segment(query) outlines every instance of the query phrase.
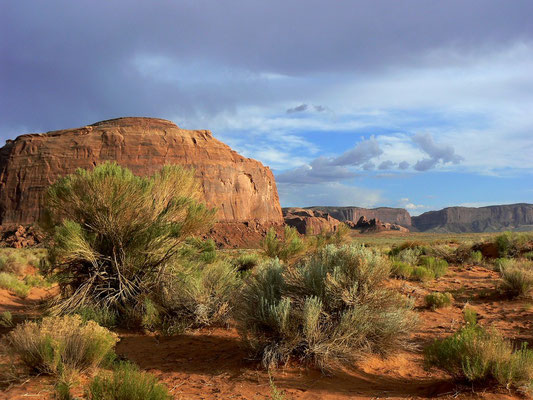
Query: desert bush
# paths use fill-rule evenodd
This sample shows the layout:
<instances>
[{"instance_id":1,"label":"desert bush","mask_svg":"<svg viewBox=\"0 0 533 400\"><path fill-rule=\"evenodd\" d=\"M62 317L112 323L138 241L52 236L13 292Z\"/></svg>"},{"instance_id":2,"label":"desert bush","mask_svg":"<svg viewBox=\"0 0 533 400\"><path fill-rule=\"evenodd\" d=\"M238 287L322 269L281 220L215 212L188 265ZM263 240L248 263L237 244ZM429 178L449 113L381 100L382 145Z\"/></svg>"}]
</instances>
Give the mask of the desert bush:
<instances>
[{"instance_id":1,"label":"desert bush","mask_svg":"<svg viewBox=\"0 0 533 400\"><path fill-rule=\"evenodd\" d=\"M426 282L435 279L435 275L434 271L425 267L419 266L415 266L412 271L411 275L411 279L412 279L416 281Z\"/></svg>"},{"instance_id":2,"label":"desert bush","mask_svg":"<svg viewBox=\"0 0 533 400\"><path fill-rule=\"evenodd\" d=\"M360 245L336 247L330 244L293 267L285 267L277 260L272 260L258 268L247 280L236 302L235 317L240 335L256 357L260 358L265 367L275 366L292 358L313 364L325 370L340 362L349 361L365 353L372 352L386 354L405 342L416 321L409 302L397 292L383 286L390 273L390 262L381 255Z\"/></svg>"},{"instance_id":3,"label":"desert bush","mask_svg":"<svg viewBox=\"0 0 533 400\"><path fill-rule=\"evenodd\" d=\"M232 264L236 269L237 271L242 272L248 271L259 265L260 259L259 255L256 253L248 253L240 255L236 258L232 260Z\"/></svg>"},{"instance_id":4,"label":"desert bush","mask_svg":"<svg viewBox=\"0 0 533 400\"><path fill-rule=\"evenodd\" d=\"M347 242L350 229L346 224L342 223L338 225L334 231L322 231L316 235L311 234L306 237L306 240L309 248L316 251L321 249L327 245L332 244L339 246Z\"/></svg>"},{"instance_id":5,"label":"desert bush","mask_svg":"<svg viewBox=\"0 0 533 400\"><path fill-rule=\"evenodd\" d=\"M5 311L1 313L0 314L0 326L5 327L11 327L14 325L13 321L13 317L10 311Z\"/></svg>"},{"instance_id":6,"label":"desert bush","mask_svg":"<svg viewBox=\"0 0 533 400\"><path fill-rule=\"evenodd\" d=\"M451 305L453 300L453 296L449 293L445 292L446 293L434 292L425 296L424 300L427 307L434 310L440 308L447 307Z\"/></svg>"},{"instance_id":7,"label":"desert bush","mask_svg":"<svg viewBox=\"0 0 533 400\"><path fill-rule=\"evenodd\" d=\"M270 229L262 243L262 246L267 256L273 258L278 258L284 261L287 261L305 250L305 246L304 242L300 237L297 230L293 227L286 225L284 228L284 232L283 237L278 237L278 236L273 228Z\"/></svg>"},{"instance_id":8,"label":"desert bush","mask_svg":"<svg viewBox=\"0 0 533 400\"><path fill-rule=\"evenodd\" d=\"M125 362L120 362L113 370L111 375L105 373L101 373L94 378L90 383L87 392L87 396L89 400L169 400L171 397L166 387L157 381L156 377L149 373L141 371L135 365Z\"/></svg>"},{"instance_id":9,"label":"desert bush","mask_svg":"<svg viewBox=\"0 0 533 400\"><path fill-rule=\"evenodd\" d=\"M475 323L466 325L453 335L442 340L437 340L425 350L425 360L428 365L438 367L446 371L455 378L472 382L478 382L495 381L507 388L514 388L528 391L531 387L533 380L533 352L524 346L515 352L511 343L503 338L496 330L488 330Z\"/></svg>"},{"instance_id":10,"label":"desert bush","mask_svg":"<svg viewBox=\"0 0 533 400\"><path fill-rule=\"evenodd\" d=\"M524 296L529 294L533 288L533 262L526 260L517 260L513 259L508 261L504 265L500 267L501 277L502 281L500 286L503 291L511 296Z\"/></svg>"},{"instance_id":11,"label":"desert bush","mask_svg":"<svg viewBox=\"0 0 533 400\"><path fill-rule=\"evenodd\" d=\"M180 264L176 266L161 284L160 297L158 301L166 315L166 324L171 323L175 326L181 325L181 329L226 324L231 310L230 304L241 282L235 268L229 262L216 262L211 264L203 265L192 264L184 265Z\"/></svg>"},{"instance_id":12,"label":"desert bush","mask_svg":"<svg viewBox=\"0 0 533 400\"><path fill-rule=\"evenodd\" d=\"M394 261L392 262L391 271L391 275L395 277L406 279L408 279L412 276L413 272L413 266L401 261Z\"/></svg>"},{"instance_id":13,"label":"desert bush","mask_svg":"<svg viewBox=\"0 0 533 400\"><path fill-rule=\"evenodd\" d=\"M207 228L213 220L215 210L209 210L197 201L200 192L193 171L177 166L166 166L150 177L137 177L129 170L112 163L103 163L90 171L79 169L73 174L60 179L48 189L46 202L47 208L46 218L43 224L50 240L50 268L57 278L62 297L51 311L58 313L72 312L84 306L108 307L118 311L136 307L137 302L158 285L168 265L180 250L180 246L186 238Z\"/></svg>"},{"instance_id":14,"label":"desert bush","mask_svg":"<svg viewBox=\"0 0 533 400\"><path fill-rule=\"evenodd\" d=\"M529 260L533 261L533 251L530 251L523 254L524 259L525 258Z\"/></svg>"},{"instance_id":15,"label":"desert bush","mask_svg":"<svg viewBox=\"0 0 533 400\"><path fill-rule=\"evenodd\" d=\"M24 298L28 295L31 288L22 281L18 279L15 275L9 273L1 272L0 275L0 288L8 290L12 292L19 297Z\"/></svg>"},{"instance_id":16,"label":"desert bush","mask_svg":"<svg viewBox=\"0 0 533 400\"><path fill-rule=\"evenodd\" d=\"M434 273L435 278L439 278L445 275L448 269L448 263L444 260L437 258L428 256L424 256L420 258L421 265Z\"/></svg>"},{"instance_id":17,"label":"desert bush","mask_svg":"<svg viewBox=\"0 0 533 400\"><path fill-rule=\"evenodd\" d=\"M483 256L481 252L482 251L472 251L470 257L472 261L473 262L477 264L481 263L483 260Z\"/></svg>"},{"instance_id":18,"label":"desert bush","mask_svg":"<svg viewBox=\"0 0 533 400\"><path fill-rule=\"evenodd\" d=\"M532 239L528 234L522 233L511 232L507 231L497 236L494 241L498 248L499 256L504 258L507 257L518 257L520 254L528 249L528 242Z\"/></svg>"},{"instance_id":19,"label":"desert bush","mask_svg":"<svg viewBox=\"0 0 533 400\"><path fill-rule=\"evenodd\" d=\"M213 262L217 259L216 244L212 239L204 240L197 238L188 238L180 249L179 254L180 258L185 259L192 260L208 264Z\"/></svg>"},{"instance_id":20,"label":"desert bush","mask_svg":"<svg viewBox=\"0 0 533 400\"><path fill-rule=\"evenodd\" d=\"M105 308L98 308L94 306L87 305L79 308L75 310L75 314L79 315L83 322L94 321L99 325L107 328L111 328L116 326L118 322L118 315L112 310Z\"/></svg>"},{"instance_id":21,"label":"desert bush","mask_svg":"<svg viewBox=\"0 0 533 400\"><path fill-rule=\"evenodd\" d=\"M26 322L18 326L5 337L7 347L11 354L19 358L21 362L33 371L55 375L62 375L74 371L79 372L100 366L104 361L109 360L113 353L113 348L118 339L116 335L92 321L84 322L79 316L47 317L40 322Z\"/></svg>"},{"instance_id":22,"label":"desert bush","mask_svg":"<svg viewBox=\"0 0 533 400\"><path fill-rule=\"evenodd\" d=\"M415 247L411 248L407 247L399 251L395 251L395 249L391 250L392 260L399 261L411 265L417 265L419 261L419 257L422 255L422 251L419 247Z\"/></svg>"},{"instance_id":23,"label":"desert bush","mask_svg":"<svg viewBox=\"0 0 533 400\"><path fill-rule=\"evenodd\" d=\"M23 275L26 269L27 265L24 259L17 255L12 255L5 257L7 256L0 257L0 271L16 275Z\"/></svg>"}]
</instances>

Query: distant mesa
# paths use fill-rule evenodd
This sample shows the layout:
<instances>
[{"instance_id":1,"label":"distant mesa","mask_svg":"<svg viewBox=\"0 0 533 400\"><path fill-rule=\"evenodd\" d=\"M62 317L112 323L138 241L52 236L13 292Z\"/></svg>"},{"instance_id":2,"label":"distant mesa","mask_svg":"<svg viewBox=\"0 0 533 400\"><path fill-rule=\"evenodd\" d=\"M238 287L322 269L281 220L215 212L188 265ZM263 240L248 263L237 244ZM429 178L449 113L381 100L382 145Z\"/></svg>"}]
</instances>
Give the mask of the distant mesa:
<instances>
[{"instance_id":1,"label":"distant mesa","mask_svg":"<svg viewBox=\"0 0 533 400\"><path fill-rule=\"evenodd\" d=\"M43 197L48 186L59 177L72 173L78 168L91 168L100 163L111 160L139 175L150 175L166 164L177 164L194 168L202 186L203 200L209 207L217 207L218 235L231 243L233 231L237 230L238 241L246 240L243 236L255 233L263 234L269 226L283 224L283 219L274 177L270 169L255 160L243 157L218 140L208 130L185 130L164 119L131 117L108 120L79 128L62 130L38 134L26 134L8 142L0 151L0 224L7 226L32 224L41 217L43 209Z\"/></svg>"}]
</instances>

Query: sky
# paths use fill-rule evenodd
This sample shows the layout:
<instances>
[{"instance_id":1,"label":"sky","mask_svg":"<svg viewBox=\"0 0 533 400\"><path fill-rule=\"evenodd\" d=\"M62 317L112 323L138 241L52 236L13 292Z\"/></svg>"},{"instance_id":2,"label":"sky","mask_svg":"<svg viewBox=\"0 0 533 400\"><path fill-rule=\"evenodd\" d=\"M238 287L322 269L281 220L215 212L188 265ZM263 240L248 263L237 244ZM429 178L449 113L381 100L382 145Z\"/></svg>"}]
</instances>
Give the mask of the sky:
<instances>
[{"instance_id":1,"label":"sky","mask_svg":"<svg viewBox=\"0 0 533 400\"><path fill-rule=\"evenodd\" d=\"M405 207L412 215L449 206L477 206L533 201L533 2L529 0L358 0L179 1L73 0L55 1L0 0L0 144L21 134L76 127L120 116L144 116L168 119L185 129L207 129L244 156L258 159L274 171L282 206L324 205L374 207Z\"/></svg>"}]
</instances>

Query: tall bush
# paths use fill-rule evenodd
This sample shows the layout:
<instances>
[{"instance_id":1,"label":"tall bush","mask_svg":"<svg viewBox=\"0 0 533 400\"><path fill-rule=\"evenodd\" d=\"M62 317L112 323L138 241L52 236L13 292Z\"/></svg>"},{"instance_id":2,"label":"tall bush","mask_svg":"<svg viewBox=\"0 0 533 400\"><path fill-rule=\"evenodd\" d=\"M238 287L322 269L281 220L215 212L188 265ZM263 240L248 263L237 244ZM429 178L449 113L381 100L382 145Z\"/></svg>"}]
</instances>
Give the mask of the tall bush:
<instances>
[{"instance_id":1,"label":"tall bush","mask_svg":"<svg viewBox=\"0 0 533 400\"><path fill-rule=\"evenodd\" d=\"M395 291L384 287L384 282L390 274L390 264L386 258L362 246L356 245L339 247L329 245L295 267L285 267L276 260L272 260L258 269L247 281L236 303L235 316L240 334L254 355L261 359L266 367L274 366L294 358L304 362L309 362L323 369L328 369L339 362L349 361L364 353L373 352L384 354L402 344L413 327L416 320L407 300Z\"/></svg>"},{"instance_id":2,"label":"tall bush","mask_svg":"<svg viewBox=\"0 0 533 400\"><path fill-rule=\"evenodd\" d=\"M58 277L62 298L54 310L58 312L70 312L84 306L99 306L116 309L131 307L159 281L166 267L179 250L181 242L189 236L207 229L213 220L214 212L199 203L199 186L192 171L178 166L166 166L150 177L140 177L114 163L103 163L90 171L81 169L59 180L49 188L46 199L47 215L43 225L48 233L51 245L50 252L50 270Z\"/></svg>"}]
</instances>

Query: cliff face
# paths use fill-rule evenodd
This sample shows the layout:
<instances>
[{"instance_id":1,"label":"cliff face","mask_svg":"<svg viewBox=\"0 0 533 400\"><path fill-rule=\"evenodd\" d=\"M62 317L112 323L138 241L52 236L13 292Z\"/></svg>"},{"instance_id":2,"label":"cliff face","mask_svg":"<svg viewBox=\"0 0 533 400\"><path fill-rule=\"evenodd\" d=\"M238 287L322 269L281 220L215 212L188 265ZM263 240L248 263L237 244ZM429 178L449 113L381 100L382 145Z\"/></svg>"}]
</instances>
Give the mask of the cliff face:
<instances>
[{"instance_id":1,"label":"cliff face","mask_svg":"<svg viewBox=\"0 0 533 400\"><path fill-rule=\"evenodd\" d=\"M319 234L323 232L329 233L335 231L340 223L340 221L332 217L328 213L318 210L314 210L298 208L284 208L282 209L285 222L288 225L294 227L302 234Z\"/></svg>"},{"instance_id":2,"label":"cliff face","mask_svg":"<svg viewBox=\"0 0 533 400\"><path fill-rule=\"evenodd\" d=\"M369 220L372 219L376 219L386 223L397 224L409 228L411 225L411 216L405 209L399 208L380 207L380 208L369 209L357 207L309 207L307 209L323 211L329 213L332 217L344 222L345 221L349 221L357 223L362 216Z\"/></svg>"},{"instance_id":3,"label":"cliff face","mask_svg":"<svg viewBox=\"0 0 533 400\"><path fill-rule=\"evenodd\" d=\"M169 121L151 118L119 118L79 128L20 136L0 149L0 221L1 225L28 224L37 221L42 211L42 200L47 187L59 177L71 173L77 168L89 168L108 160L112 160L140 175L150 175L166 164L178 164L194 168L202 184L204 200L208 206L218 208L218 221L232 223L250 221L263 225L284 223L274 178L272 172L258 161L242 157L228 146L214 138L210 132L205 130L184 130Z\"/></svg>"},{"instance_id":4,"label":"cliff face","mask_svg":"<svg viewBox=\"0 0 533 400\"><path fill-rule=\"evenodd\" d=\"M447 208L437 211L431 211L412 218L413 226L422 231L449 232L490 232L515 229L522 230L533 229L533 204L523 204L501 205L476 208L464 207L453 207Z\"/></svg>"}]
</instances>

